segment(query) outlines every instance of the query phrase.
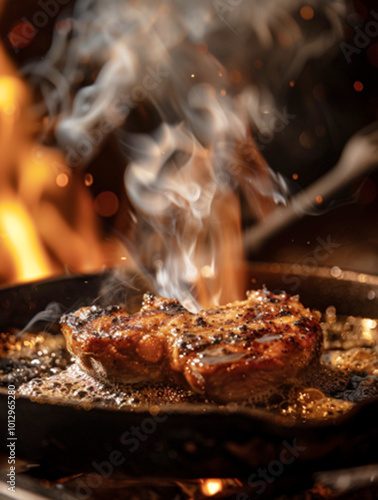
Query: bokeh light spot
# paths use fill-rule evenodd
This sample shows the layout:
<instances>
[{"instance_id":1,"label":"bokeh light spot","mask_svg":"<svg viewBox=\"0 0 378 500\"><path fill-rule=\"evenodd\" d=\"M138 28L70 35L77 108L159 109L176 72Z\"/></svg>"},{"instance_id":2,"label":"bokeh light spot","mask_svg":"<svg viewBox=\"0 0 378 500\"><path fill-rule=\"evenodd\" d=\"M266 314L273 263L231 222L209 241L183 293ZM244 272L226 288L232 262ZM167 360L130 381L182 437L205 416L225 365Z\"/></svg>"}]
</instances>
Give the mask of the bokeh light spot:
<instances>
[{"instance_id":1,"label":"bokeh light spot","mask_svg":"<svg viewBox=\"0 0 378 500\"><path fill-rule=\"evenodd\" d=\"M85 173L84 182L85 186L87 186L87 187L92 185L93 183L93 178L92 174L88 173L86 175Z\"/></svg>"},{"instance_id":2,"label":"bokeh light spot","mask_svg":"<svg viewBox=\"0 0 378 500\"><path fill-rule=\"evenodd\" d=\"M117 196L113 192L109 191L103 191L95 198L94 203L94 207L96 212L101 216L106 217L110 217L116 214L119 208L119 200Z\"/></svg>"},{"instance_id":3,"label":"bokeh light spot","mask_svg":"<svg viewBox=\"0 0 378 500\"><path fill-rule=\"evenodd\" d=\"M208 51L208 47L206 43L204 42L202 42L197 44L197 48L198 52L202 54L206 54Z\"/></svg>"},{"instance_id":4,"label":"bokeh light spot","mask_svg":"<svg viewBox=\"0 0 378 500\"><path fill-rule=\"evenodd\" d=\"M355 81L353 86L355 91L360 92L363 90L364 86L362 82L360 81Z\"/></svg>"},{"instance_id":5,"label":"bokeh light spot","mask_svg":"<svg viewBox=\"0 0 378 500\"><path fill-rule=\"evenodd\" d=\"M300 16L305 20L310 20L314 18L314 12L313 8L307 5L304 5L300 10Z\"/></svg>"},{"instance_id":6,"label":"bokeh light spot","mask_svg":"<svg viewBox=\"0 0 378 500\"><path fill-rule=\"evenodd\" d=\"M170 15L171 11L170 6L168 4L164 3L159 8L159 13L164 16L166 16Z\"/></svg>"},{"instance_id":7,"label":"bokeh light spot","mask_svg":"<svg viewBox=\"0 0 378 500\"><path fill-rule=\"evenodd\" d=\"M16 107L14 103L7 103L3 108L4 115L5 114L9 116L14 114L16 110Z\"/></svg>"},{"instance_id":8,"label":"bokeh light spot","mask_svg":"<svg viewBox=\"0 0 378 500\"><path fill-rule=\"evenodd\" d=\"M56 183L59 187L63 187L62 188L67 186L69 182L69 178L67 174L65 173L60 173L56 178Z\"/></svg>"},{"instance_id":9,"label":"bokeh light spot","mask_svg":"<svg viewBox=\"0 0 378 500\"><path fill-rule=\"evenodd\" d=\"M229 77L231 82L234 83L240 83L242 79L242 76L240 72L236 70L232 70L230 73Z\"/></svg>"},{"instance_id":10,"label":"bokeh light spot","mask_svg":"<svg viewBox=\"0 0 378 500\"><path fill-rule=\"evenodd\" d=\"M70 20L68 19L62 19L57 23L55 28L57 32L61 35L67 35L72 29L72 24Z\"/></svg>"},{"instance_id":11,"label":"bokeh light spot","mask_svg":"<svg viewBox=\"0 0 378 500\"><path fill-rule=\"evenodd\" d=\"M10 42L14 48L19 49L27 47L31 43L35 36L36 32L32 24L25 20L23 20L18 22L14 25L9 33L8 37Z\"/></svg>"},{"instance_id":12,"label":"bokeh light spot","mask_svg":"<svg viewBox=\"0 0 378 500\"><path fill-rule=\"evenodd\" d=\"M310 149L314 147L314 138L312 134L308 132L305 131L301 133L299 137L299 142L301 146L305 149Z\"/></svg>"},{"instance_id":13,"label":"bokeh light spot","mask_svg":"<svg viewBox=\"0 0 378 500\"><path fill-rule=\"evenodd\" d=\"M315 128L315 132L318 138L319 137L324 137L326 134L326 128L322 125L317 125Z\"/></svg>"}]
</instances>

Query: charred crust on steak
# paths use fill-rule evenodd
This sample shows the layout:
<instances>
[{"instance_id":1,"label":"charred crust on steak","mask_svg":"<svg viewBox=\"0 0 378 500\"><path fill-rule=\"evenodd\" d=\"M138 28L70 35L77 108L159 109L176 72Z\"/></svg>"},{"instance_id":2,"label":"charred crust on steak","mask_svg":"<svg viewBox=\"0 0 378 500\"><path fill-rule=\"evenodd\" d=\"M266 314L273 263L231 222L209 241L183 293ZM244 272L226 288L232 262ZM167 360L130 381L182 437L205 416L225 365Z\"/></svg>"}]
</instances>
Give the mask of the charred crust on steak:
<instances>
[{"instance_id":1,"label":"charred crust on steak","mask_svg":"<svg viewBox=\"0 0 378 500\"><path fill-rule=\"evenodd\" d=\"M303 306L297 297L292 297L284 292L277 294L264 289L248 292L246 300L207 309L195 314L188 312L176 299L169 299L145 293L140 311L134 314L129 314L118 306L103 309L96 307L83 308L62 317L62 329L67 341L67 347L76 357L80 366L95 376L117 381L174 382L212 399L224 402L246 398L251 394L268 391L271 387L299 376L314 362L319 358L322 344L322 335L319 323L319 316Z\"/></svg>"}]
</instances>

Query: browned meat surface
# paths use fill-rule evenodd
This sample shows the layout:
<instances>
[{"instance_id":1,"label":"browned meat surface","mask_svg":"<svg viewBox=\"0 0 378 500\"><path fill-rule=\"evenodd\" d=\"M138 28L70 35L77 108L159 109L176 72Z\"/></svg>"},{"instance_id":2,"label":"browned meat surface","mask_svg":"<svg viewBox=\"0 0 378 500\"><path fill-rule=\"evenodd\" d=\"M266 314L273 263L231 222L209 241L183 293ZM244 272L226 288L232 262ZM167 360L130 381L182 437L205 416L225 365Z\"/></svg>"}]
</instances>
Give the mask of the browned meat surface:
<instances>
[{"instance_id":1,"label":"browned meat surface","mask_svg":"<svg viewBox=\"0 0 378 500\"><path fill-rule=\"evenodd\" d=\"M118 306L102 309L95 306L83 308L62 318L62 329L66 339L68 348L76 357L81 367L97 377L126 382L173 382L189 387L194 391L221 402L240 400L268 392L274 387L290 381L303 374L320 355L322 336L317 314L304 307L297 298L284 293L277 295L265 290L247 292L246 300L200 311L196 314L190 313L176 301L146 294L141 310L135 314L129 314Z\"/></svg>"}]
</instances>

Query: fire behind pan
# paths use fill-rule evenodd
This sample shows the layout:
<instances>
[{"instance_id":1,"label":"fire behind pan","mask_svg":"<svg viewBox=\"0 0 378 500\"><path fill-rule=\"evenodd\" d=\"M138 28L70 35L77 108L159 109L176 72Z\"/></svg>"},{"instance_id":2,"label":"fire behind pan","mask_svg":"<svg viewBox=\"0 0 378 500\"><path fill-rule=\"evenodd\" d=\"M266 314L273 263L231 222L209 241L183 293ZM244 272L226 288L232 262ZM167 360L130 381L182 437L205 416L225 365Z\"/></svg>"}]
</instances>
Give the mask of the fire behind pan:
<instances>
[{"instance_id":1,"label":"fire behind pan","mask_svg":"<svg viewBox=\"0 0 378 500\"><path fill-rule=\"evenodd\" d=\"M94 464L108 463L112 458L117 461L117 470L132 476L172 476L185 478L210 477L234 477L247 478L255 468L266 465L277 459L285 448L292 450L297 460L290 466L290 473L306 478L315 471L362 465L376 461L378 441L378 398L372 398L358 404L347 414L331 420L293 424L256 409L239 408L235 405L195 404L186 403L161 406L156 416L148 407L106 408L95 405L83 408L76 402L51 398L40 403L28 397L19 397L16 402L17 457L42 464L49 464L70 475L76 472L93 472ZM302 302L307 306L323 311L332 304L340 314L378 318L378 278L370 275L324 268L310 270L279 264L254 264L247 271L251 289L264 285L272 290L283 289L300 294ZM44 310L54 300L67 310L95 302L132 301L135 307L148 285L143 278L129 280L126 288L109 273L67 277L6 288L0 291L0 321L2 332L11 327L22 328L38 313ZM7 407L6 390L0 390L0 423L2 430L6 428ZM149 438L130 441L131 429L144 426ZM6 453L6 444L3 438L1 451Z\"/></svg>"}]
</instances>

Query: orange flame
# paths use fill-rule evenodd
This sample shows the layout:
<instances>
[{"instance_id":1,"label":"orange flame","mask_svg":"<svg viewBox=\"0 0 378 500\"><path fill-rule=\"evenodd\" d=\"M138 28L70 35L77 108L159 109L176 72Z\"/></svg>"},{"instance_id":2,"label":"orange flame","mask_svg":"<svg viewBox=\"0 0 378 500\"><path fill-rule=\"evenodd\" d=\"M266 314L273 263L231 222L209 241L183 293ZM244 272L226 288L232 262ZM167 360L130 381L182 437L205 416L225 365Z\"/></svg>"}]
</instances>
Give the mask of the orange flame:
<instances>
[{"instance_id":1,"label":"orange flame","mask_svg":"<svg viewBox=\"0 0 378 500\"><path fill-rule=\"evenodd\" d=\"M179 298L187 306L193 303L192 289L196 289L195 298L202 308L243 298L245 286L241 267L244 260L241 223L241 203L230 179L237 181L251 207L251 212L259 220L271 209L272 199L253 187L246 172L252 170L263 192L269 191L272 184L268 170L251 138L245 137L243 128L247 118L228 99L220 106L217 87L199 84L194 95L200 110L208 102L212 133L218 136L216 145L205 146L195 135L179 124L162 126L161 138L151 141L150 158L130 166L126 190L130 199L134 187L133 206L142 219L147 212L146 205L150 206L150 218L155 224L153 232L140 243L138 233L135 238L139 253L147 256L140 261L147 268L164 268L162 274L168 286L162 286L162 280L157 280L161 293ZM39 144L33 136L41 125L31 114L29 90L7 58L4 48L0 45L0 148L2 156L0 162L0 283L11 283L32 280L66 272L91 272L126 261L132 266L132 260L124 247L114 238L105 240L99 226L99 217L115 217L119 232L125 234L126 217L121 218L121 200L111 191L103 190L93 199L88 188L93 184L93 177L79 169L71 171L59 151ZM178 234L170 230L157 235L166 218L170 220L176 216ZM176 168L174 153L178 151L184 152L182 168ZM230 173L220 171L220 165L228 166L225 156L230 156ZM153 195L147 200L138 194L149 190ZM161 175L167 163L171 166L170 175ZM172 290L173 274L177 275L176 291ZM218 76L224 78L223 72L216 65ZM158 166L154 175L150 160ZM236 151L228 151L230 140ZM219 90L222 97L226 94L222 85ZM188 294L180 292L187 284ZM229 133L233 122L236 132ZM166 265L171 257L173 265ZM146 225L139 224L143 232ZM201 76L192 74L200 81ZM206 58L201 65L211 60Z\"/></svg>"},{"instance_id":2,"label":"orange flame","mask_svg":"<svg viewBox=\"0 0 378 500\"><path fill-rule=\"evenodd\" d=\"M40 242L34 228L33 223L29 215L23 206L14 199L0 201L0 226L3 236L3 244L13 257L13 262L17 276L24 280L30 280L43 277L52 273L53 270L50 265L45 251Z\"/></svg>"},{"instance_id":3,"label":"orange flame","mask_svg":"<svg viewBox=\"0 0 378 500\"><path fill-rule=\"evenodd\" d=\"M29 94L27 88L10 63L2 46L0 46L0 149L1 153L0 168L0 283L11 283L33 280L69 271L76 272L91 272L125 259L125 249L111 241L105 244L100 231L93 200L83 180L70 172L59 152L53 149L42 146L32 139L33 117L29 115Z\"/></svg>"}]
</instances>

